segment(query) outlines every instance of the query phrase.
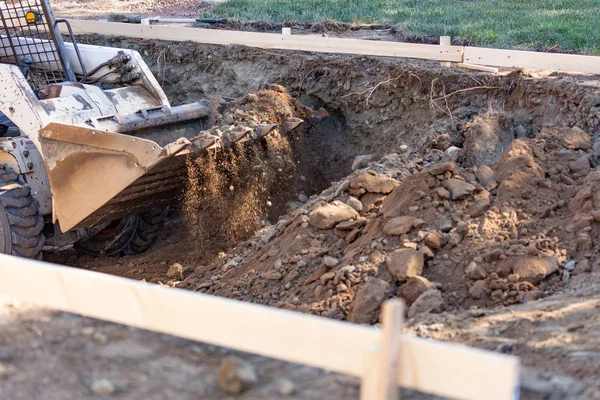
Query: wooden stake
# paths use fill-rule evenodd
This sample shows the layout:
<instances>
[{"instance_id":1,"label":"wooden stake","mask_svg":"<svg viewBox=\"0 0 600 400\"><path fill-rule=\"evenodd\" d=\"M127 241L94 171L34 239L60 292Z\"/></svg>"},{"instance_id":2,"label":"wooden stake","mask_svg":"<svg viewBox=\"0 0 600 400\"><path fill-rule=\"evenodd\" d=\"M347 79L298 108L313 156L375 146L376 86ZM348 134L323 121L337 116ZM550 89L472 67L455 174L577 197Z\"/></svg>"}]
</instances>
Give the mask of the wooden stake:
<instances>
[{"instance_id":1,"label":"wooden stake","mask_svg":"<svg viewBox=\"0 0 600 400\"><path fill-rule=\"evenodd\" d=\"M383 327L381 343L379 351L374 351L367 353L368 363L366 360L364 365L371 366L364 373L361 389L361 400L398 400L398 381L400 357L401 330L404 319L404 302L399 299L393 299L385 302L382 307L381 319Z\"/></svg>"},{"instance_id":2,"label":"wooden stake","mask_svg":"<svg viewBox=\"0 0 600 400\"><path fill-rule=\"evenodd\" d=\"M440 45L445 46L451 46L451 36L441 36L440 39ZM444 67L450 67L452 63L448 62L441 62L440 64Z\"/></svg>"}]
</instances>

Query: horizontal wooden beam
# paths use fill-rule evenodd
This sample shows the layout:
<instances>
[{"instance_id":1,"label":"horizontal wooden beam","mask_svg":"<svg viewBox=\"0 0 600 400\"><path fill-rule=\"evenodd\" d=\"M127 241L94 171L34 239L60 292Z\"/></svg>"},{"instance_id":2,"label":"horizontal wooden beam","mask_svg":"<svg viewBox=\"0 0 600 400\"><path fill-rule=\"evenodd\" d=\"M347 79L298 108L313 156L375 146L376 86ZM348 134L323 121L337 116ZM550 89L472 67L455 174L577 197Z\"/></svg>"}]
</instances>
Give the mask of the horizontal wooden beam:
<instances>
[{"instance_id":1,"label":"horizontal wooden beam","mask_svg":"<svg viewBox=\"0 0 600 400\"><path fill-rule=\"evenodd\" d=\"M382 329L328 319L179 289L169 288L75 268L65 267L0 254L0 295L7 295L27 303L203 342L264 356L361 377L370 370L374 352L381 352ZM428 393L463 399L510 400L518 384L518 358L446 343L400 335L399 385Z\"/></svg>"},{"instance_id":2,"label":"horizontal wooden beam","mask_svg":"<svg viewBox=\"0 0 600 400\"><path fill-rule=\"evenodd\" d=\"M145 25L79 20L70 20L73 29L76 34L97 34L111 36L123 36L136 38L175 41L193 41L202 43L222 45L241 45L260 48L347 54L410 58L444 61L462 62L462 46L446 46L352 39L322 37L311 35L291 35L192 28L154 25ZM63 24L60 30L66 30Z\"/></svg>"},{"instance_id":3,"label":"horizontal wooden beam","mask_svg":"<svg viewBox=\"0 0 600 400\"><path fill-rule=\"evenodd\" d=\"M534 69L595 74L600 74L600 57L594 56L574 55L510 50L506 50L472 47L464 47L464 63L503 67Z\"/></svg>"}]
</instances>

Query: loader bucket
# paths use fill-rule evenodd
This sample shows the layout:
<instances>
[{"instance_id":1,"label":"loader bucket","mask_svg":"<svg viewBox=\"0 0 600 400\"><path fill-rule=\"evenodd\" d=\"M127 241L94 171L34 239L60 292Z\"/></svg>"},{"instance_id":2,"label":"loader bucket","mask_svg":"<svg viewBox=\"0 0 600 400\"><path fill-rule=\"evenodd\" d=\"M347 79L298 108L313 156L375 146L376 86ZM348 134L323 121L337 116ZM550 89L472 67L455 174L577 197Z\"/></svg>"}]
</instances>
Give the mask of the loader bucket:
<instances>
[{"instance_id":1,"label":"loader bucket","mask_svg":"<svg viewBox=\"0 0 600 400\"><path fill-rule=\"evenodd\" d=\"M107 132L79 126L50 123L40 131L39 139L43 156L46 162L48 175L53 197L53 215L63 232L78 228L90 227L103 222L159 207L176 199L185 183L186 176L185 159L192 142L186 139L181 139L162 147L155 142L147 139L116 133Z\"/></svg>"}]
</instances>

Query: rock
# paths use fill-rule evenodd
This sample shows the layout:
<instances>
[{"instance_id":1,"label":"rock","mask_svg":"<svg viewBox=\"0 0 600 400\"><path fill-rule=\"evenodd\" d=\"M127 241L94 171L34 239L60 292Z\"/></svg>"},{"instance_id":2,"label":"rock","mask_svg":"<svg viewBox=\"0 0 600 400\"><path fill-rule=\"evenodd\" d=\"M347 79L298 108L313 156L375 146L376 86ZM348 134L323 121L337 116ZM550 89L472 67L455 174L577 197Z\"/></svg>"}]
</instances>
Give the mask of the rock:
<instances>
[{"instance_id":1,"label":"rock","mask_svg":"<svg viewBox=\"0 0 600 400\"><path fill-rule=\"evenodd\" d=\"M520 125L515 126L514 130L515 138L526 138L527 136L527 131L524 126L519 124Z\"/></svg>"},{"instance_id":2,"label":"rock","mask_svg":"<svg viewBox=\"0 0 600 400\"><path fill-rule=\"evenodd\" d=\"M476 218L484 214L489 207L491 203L490 198L490 193L486 190L482 190L473 197L473 201L469 207L467 212L472 218Z\"/></svg>"},{"instance_id":3,"label":"rock","mask_svg":"<svg viewBox=\"0 0 600 400\"><path fill-rule=\"evenodd\" d=\"M561 128L557 129L559 136L560 143L566 148L573 150L587 150L592 147L592 143L589 135L584 131L577 127L571 128Z\"/></svg>"},{"instance_id":4,"label":"rock","mask_svg":"<svg viewBox=\"0 0 600 400\"><path fill-rule=\"evenodd\" d=\"M402 282L406 281L408 278L421 275L423 270L424 262L424 257L422 253L416 250L408 248L404 248L393 251L386 259L387 266L392 275L399 281Z\"/></svg>"},{"instance_id":5,"label":"rock","mask_svg":"<svg viewBox=\"0 0 600 400\"><path fill-rule=\"evenodd\" d=\"M426 171L432 175L436 176L439 175L443 174L448 171L453 172L456 168L456 164L452 161L444 161L436 164L427 168Z\"/></svg>"},{"instance_id":6,"label":"rock","mask_svg":"<svg viewBox=\"0 0 600 400\"><path fill-rule=\"evenodd\" d=\"M480 265L474 262L472 262L466 267L465 272L469 278L470 279L475 280L479 280L484 279L487 277L487 273L485 269Z\"/></svg>"},{"instance_id":7,"label":"rock","mask_svg":"<svg viewBox=\"0 0 600 400\"><path fill-rule=\"evenodd\" d=\"M455 178L451 178L443 182L444 187L449 191L453 200L461 200L466 198L470 195L476 190L475 186L462 180Z\"/></svg>"},{"instance_id":8,"label":"rock","mask_svg":"<svg viewBox=\"0 0 600 400\"><path fill-rule=\"evenodd\" d=\"M529 256L522 256L517 259L513 266L513 272L519 275L521 280L529 281L533 284L537 284L549 275L558 270L558 263L556 258L552 256L535 257Z\"/></svg>"},{"instance_id":9,"label":"rock","mask_svg":"<svg viewBox=\"0 0 600 400\"><path fill-rule=\"evenodd\" d=\"M279 394L283 396L289 396L293 395L296 391L296 386L293 382L288 379L282 378L284 379L280 379L277 383L277 389Z\"/></svg>"},{"instance_id":10,"label":"rock","mask_svg":"<svg viewBox=\"0 0 600 400\"><path fill-rule=\"evenodd\" d=\"M363 205L361 201L355 197L350 196L346 203L348 205L358 212L361 212L363 209Z\"/></svg>"},{"instance_id":11,"label":"rock","mask_svg":"<svg viewBox=\"0 0 600 400\"><path fill-rule=\"evenodd\" d=\"M576 263L574 260L570 260L572 261L568 261L564 266L565 269L569 271L571 271L575 269Z\"/></svg>"},{"instance_id":12,"label":"rock","mask_svg":"<svg viewBox=\"0 0 600 400\"><path fill-rule=\"evenodd\" d=\"M229 394L239 394L257 384L258 378L254 368L251 364L237 357L229 356L222 360L219 372L218 383L221 390Z\"/></svg>"},{"instance_id":13,"label":"rock","mask_svg":"<svg viewBox=\"0 0 600 400\"><path fill-rule=\"evenodd\" d=\"M495 173L488 165L483 165L477 169L475 175L477 179L482 186L488 190L492 190L497 187L497 183L495 179Z\"/></svg>"},{"instance_id":14,"label":"rock","mask_svg":"<svg viewBox=\"0 0 600 400\"><path fill-rule=\"evenodd\" d=\"M449 146L444 152L444 154L454 161L458 161L462 154L462 150L458 147L454 146Z\"/></svg>"},{"instance_id":15,"label":"rock","mask_svg":"<svg viewBox=\"0 0 600 400\"><path fill-rule=\"evenodd\" d=\"M336 274L336 272L331 271L326 273L322 274L319 279L322 285L324 285L330 280L334 278Z\"/></svg>"},{"instance_id":16,"label":"rock","mask_svg":"<svg viewBox=\"0 0 600 400\"><path fill-rule=\"evenodd\" d=\"M587 155L583 155L575 160L576 161L573 161L568 164L569 168L572 173L581 173L581 174L589 172L590 168L589 160Z\"/></svg>"},{"instance_id":17,"label":"rock","mask_svg":"<svg viewBox=\"0 0 600 400\"><path fill-rule=\"evenodd\" d=\"M436 192L439 198L443 200L449 200L450 198L450 192L444 188L442 187L440 187L436 189Z\"/></svg>"},{"instance_id":18,"label":"rock","mask_svg":"<svg viewBox=\"0 0 600 400\"><path fill-rule=\"evenodd\" d=\"M591 272L591 266L589 260L585 259L577 263L577 266L573 269L572 274L574 276L579 275L585 273Z\"/></svg>"},{"instance_id":19,"label":"rock","mask_svg":"<svg viewBox=\"0 0 600 400\"><path fill-rule=\"evenodd\" d=\"M267 280L281 280L283 277L282 273L279 272L275 270L271 270L261 273L260 272L260 277Z\"/></svg>"},{"instance_id":20,"label":"rock","mask_svg":"<svg viewBox=\"0 0 600 400\"><path fill-rule=\"evenodd\" d=\"M424 221L414 217L410 216L401 216L390 219L386 222L383 229L384 234L391 236L399 236L410 232L414 228L419 228L424 226Z\"/></svg>"},{"instance_id":21,"label":"rock","mask_svg":"<svg viewBox=\"0 0 600 400\"><path fill-rule=\"evenodd\" d=\"M521 298L521 302L524 303L537 300L543 297L544 293L538 289L534 289L524 294Z\"/></svg>"},{"instance_id":22,"label":"rock","mask_svg":"<svg viewBox=\"0 0 600 400\"><path fill-rule=\"evenodd\" d=\"M340 263L339 259L329 256L325 256L323 259L324 264L329 268L332 268L336 266Z\"/></svg>"},{"instance_id":23,"label":"rock","mask_svg":"<svg viewBox=\"0 0 600 400\"><path fill-rule=\"evenodd\" d=\"M367 221L367 219L362 217L359 217L359 218L342 222L336 225L336 229L347 231L358 229L365 225Z\"/></svg>"},{"instance_id":24,"label":"rock","mask_svg":"<svg viewBox=\"0 0 600 400\"><path fill-rule=\"evenodd\" d=\"M421 294L428 290L437 288L429 280L424 277L420 276L416 276L408 279L406 283L400 286L399 291L400 296L405 300L408 306L414 303Z\"/></svg>"},{"instance_id":25,"label":"rock","mask_svg":"<svg viewBox=\"0 0 600 400\"><path fill-rule=\"evenodd\" d=\"M373 158L373 156L371 155L360 155L355 158L353 163L352 166L352 171L354 171L367 167Z\"/></svg>"},{"instance_id":26,"label":"rock","mask_svg":"<svg viewBox=\"0 0 600 400\"><path fill-rule=\"evenodd\" d=\"M184 270L181 264L177 263L174 263L174 264L170 266L166 274L167 278L174 280L183 280L183 272Z\"/></svg>"},{"instance_id":27,"label":"rock","mask_svg":"<svg viewBox=\"0 0 600 400\"><path fill-rule=\"evenodd\" d=\"M307 196L304 194L300 194L299 196L298 194L298 199L301 203L305 203L309 200Z\"/></svg>"},{"instance_id":28,"label":"rock","mask_svg":"<svg viewBox=\"0 0 600 400\"><path fill-rule=\"evenodd\" d=\"M253 93L248 93L246 98L248 102L254 103L258 101L259 100L258 95L257 95Z\"/></svg>"},{"instance_id":29,"label":"rock","mask_svg":"<svg viewBox=\"0 0 600 400\"><path fill-rule=\"evenodd\" d=\"M485 295L485 290L486 282L483 280L477 280L471 287L469 290L469 294L475 299L481 299L486 296Z\"/></svg>"},{"instance_id":30,"label":"rock","mask_svg":"<svg viewBox=\"0 0 600 400\"><path fill-rule=\"evenodd\" d=\"M442 311L442 307L444 303L441 292L436 289L430 289L419 296L416 300L410 307L408 313L408 317L411 318L419 314L428 313L438 313Z\"/></svg>"},{"instance_id":31,"label":"rock","mask_svg":"<svg viewBox=\"0 0 600 400\"><path fill-rule=\"evenodd\" d=\"M395 188L399 186L399 182L392 178L382 175L376 175L369 173L362 173L353 178L349 183L349 187L352 189L357 189L362 188L371 193L390 194Z\"/></svg>"},{"instance_id":32,"label":"rock","mask_svg":"<svg viewBox=\"0 0 600 400\"><path fill-rule=\"evenodd\" d=\"M591 236L587 233L583 232L578 235L576 242L576 246L578 251L584 251L584 252L589 250L592 248L593 244Z\"/></svg>"},{"instance_id":33,"label":"rock","mask_svg":"<svg viewBox=\"0 0 600 400\"><path fill-rule=\"evenodd\" d=\"M391 288L388 282L375 278L368 280L358 292L354 300L352 309L347 317L350 322L369 324L377 322L379 317L379 310L382 303L389 293Z\"/></svg>"},{"instance_id":34,"label":"rock","mask_svg":"<svg viewBox=\"0 0 600 400\"><path fill-rule=\"evenodd\" d=\"M445 243L445 238L443 234L439 232L435 231L433 231L426 236L425 240L428 246L434 249L438 249L442 247Z\"/></svg>"},{"instance_id":35,"label":"rock","mask_svg":"<svg viewBox=\"0 0 600 400\"><path fill-rule=\"evenodd\" d=\"M454 226L454 223L451 216L448 214L444 214L439 220L437 223L437 228L442 232L447 233L447 232L451 231Z\"/></svg>"},{"instance_id":36,"label":"rock","mask_svg":"<svg viewBox=\"0 0 600 400\"><path fill-rule=\"evenodd\" d=\"M335 201L331 203L317 208L310 213L309 220L309 224L314 227L320 229L332 229L337 223L351 219L355 219L359 217L359 214L351 207L339 201Z\"/></svg>"},{"instance_id":37,"label":"rock","mask_svg":"<svg viewBox=\"0 0 600 400\"><path fill-rule=\"evenodd\" d=\"M98 379L93 382L90 387L92 392L97 395L101 395L105 396L114 394L116 391L116 386L110 380L106 379Z\"/></svg>"},{"instance_id":38,"label":"rock","mask_svg":"<svg viewBox=\"0 0 600 400\"><path fill-rule=\"evenodd\" d=\"M368 193L359 198L363 206L363 213L370 211L373 209L382 205L383 201L387 196L383 194L373 193Z\"/></svg>"}]
</instances>

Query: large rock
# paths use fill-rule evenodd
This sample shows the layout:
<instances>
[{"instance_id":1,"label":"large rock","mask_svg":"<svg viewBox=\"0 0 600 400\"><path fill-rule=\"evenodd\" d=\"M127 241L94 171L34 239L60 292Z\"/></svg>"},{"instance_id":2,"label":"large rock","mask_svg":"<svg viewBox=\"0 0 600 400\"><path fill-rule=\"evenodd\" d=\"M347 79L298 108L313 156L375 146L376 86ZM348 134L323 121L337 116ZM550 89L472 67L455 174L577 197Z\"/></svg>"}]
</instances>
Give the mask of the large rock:
<instances>
[{"instance_id":1,"label":"large rock","mask_svg":"<svg viewBox=\"0 0 600 400\"><path fill-rule=\"evenodd\" d=\"M387 298L391 288L388 282L376 278L368 280L358 292L354 300L352 309L347 317L349 321L357 323L371 324L377 322L379 317L379 312L382 302Z\"/></svg>"},{"instance_id":2,"label":"large rock","mask_svg":"<svg viewBox=\"0 0 600 400\"><path fill-rule=\"evenodd\" d=\"M477 169L475 175L477 179L482 186L488 190L492 190L497 187L497 183L495 179L495 173L488 165L483 165Z\"/></svg>"},{"instance_id":3,"label":"large rock","mask_svg":"<svg viewBox=\"0 0 600 400\"><path fill-rule=\"evenodd\" d=\"M407 280L408 278L421 275L423 270L424 262L424 257L422 253L416 250L408 248L404 248L393 251L386 259L386 262L389 270L391 273L398 281L403 282Z\"/></svg>"},{"instance_id":4,"label":"large rock","mask_svg":"<svg viewBox=\"0 0 600 400\"><path fill-rule=\"evenodd\" d=\"M386 235L393 236L399 236L410 232L414 228L419 228L424 225L424 221L414 217L410 216L401 216L388 220L385 224L383 230Z\"/></svg>"},{"instance_id":5,"label":"large rock","mask_svg":"<svg viewBox=\"0 0 600 400\"><path fill-rule=\"evenodd\" d=\"M400 286L399 291L400 296L405 300L408 306L412 305L417 299L421 294L428 290L437 288L426 278L421 276L416 276L408 279L406 283Z\"/></svg>"},{"instance_id":6,"label":"large rock","mask_svg":"<svg viewBox=\"0 0 600 400\"><path fill-rule=\"evenodd\" d=\"M222 361L220 368L218 382L220 389L229 394L239 394L255 385L258 380L254 367L249 363L237 357L229 356Z\"/></svg>"},{"instance_id":7,"label":"large rock","mask_svg":"<svg viewBox=\"0 0 600 400\"><path fill-rule=\"evenodd\" d=\"M317 208L310 213L309 222L311 226L321 229L330 229L340 222L352 219L359 218L359 213L351 207L339 201L335 201L331 203Z\"/></svg>"},{"instance_id":8,"label":"large rock","mask_svg":"<svg viewBox=\"0 0 600 400\"><path fill-rule=\"evenodd\" d=\"M569 163L569 168L572 173L581 173L585 174L586 173L590 170L590 167L589 160L587 155L584 155Z\"/></svg>"},{"instance_id":9,"label":"large rock","mask_svg":"<svg viewBox=\"0 0 600 400\"><path fill-rule=\"evenodd\" d=\"M367 167L370 161L371 162L373 158L373 156L371 155L358 155L355 159L352 165L352 171L354 171Z\"/></svg>"},{"instance_id":10,"label":"large rock","mask_svg":"<svg viewBox=\"0 0 600 400\"><path fill-rule=\"evenodd\" d=\"M419 314L426 313L438 313L442 311L442 307L444 303L441 292L436 289L430 289L419 296L416 300L410 307L408 313L408 317L411 318Z\"/></svg>"},{"instance_id":11,"label":"large rock","mask_svg":"<svg viewBox=\"0 0 600 400\"><path fill-rule=\"evenodd\" d=\"M487 210L491 204L490 195L488 191L484 189L478 193L473 196L473 201L469 207L468 213L471 217L476 218L484 214Z\"/></svg>"},{"instance_id":12,"label":"large rock","mask_svg":"<svg viewBox=\"0 0 600 400\"><path fill-rule=\"evenodd\" d=\"M453 172L456 168L456 164L452 161L449 160L447 161L440 162L429 167L425 169L425 172L427 172L435 176L440 175L448 171Z\"/></svg>"},{"instance_id":13,"label":"large rock","mask_svg":"<svg viewBox=\"0 0 600 400\"><path fill-rule=\"evenodd\" d=\"M592 143L590 137L586 132L581 129L577 127L571 128L554 128L552 131L558 134L560 143L566 148L574 150L587 150L592 147Z\"/></svg>"},{"instance_id":14,"label":"large rock","mask_svg":"<svg viewBox=\"0 0 600 400\"><path fill-rule=\"evenodd\" d=\"M450 178L444 182L444 186L450 193L453 200L461 200L466 198L470 195L476 190L475 186L469 183L459 179L455 178Z\"/></svg>"},{"instance_id":15,"label":"large rock","mask_svg":"<svg viewBox=\"0 0 600 400\"><path fill-rule=\"evenodd\" d=\"M371 193L378 193L387 194L392 192L395 188L399 186L399 182L392 178L382 175L376 175L368 173L363 173L358 175L349 182L350 189L358 189L362 188Z\"/></svg>"},{"instance_id":16,"label":"large rock","mask_svg":"<svg viewBox=\"0 0 600 400\"><path fill-rule=\"evenodd\" d=\"M528 281L534 284L537 284L549 275L558 270L558 263L556 258L552 256L544 256L540 257L530 256L524 256L516 259L516 260L513 266L513 272L519 275L522 281Z\"/></svg>"}]
</instances>

